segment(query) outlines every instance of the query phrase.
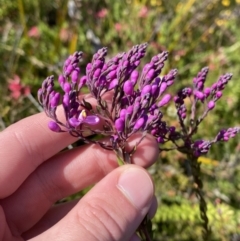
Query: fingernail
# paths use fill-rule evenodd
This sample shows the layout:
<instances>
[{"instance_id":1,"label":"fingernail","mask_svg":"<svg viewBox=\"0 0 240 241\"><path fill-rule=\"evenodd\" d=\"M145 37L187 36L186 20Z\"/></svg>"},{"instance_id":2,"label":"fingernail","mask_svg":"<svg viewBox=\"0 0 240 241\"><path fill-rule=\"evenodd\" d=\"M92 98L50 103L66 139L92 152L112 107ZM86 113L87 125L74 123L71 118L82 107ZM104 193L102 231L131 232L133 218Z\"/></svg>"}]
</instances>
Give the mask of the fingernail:
<instances>
[{"instance_id":1,"label":"fingernail","mask_svg":"<svg viewBox=\"0 0 240 241\"><path fill-rule=\"evenodd\" d=\"M150 206L153 195L153 184L151 179L149 175L144 171L139 168L133 167L127 169L123 172L119 178L117 187L118 187L120 191L124 194L135 207L140 210Z\"/></svg>"}]
</instances>

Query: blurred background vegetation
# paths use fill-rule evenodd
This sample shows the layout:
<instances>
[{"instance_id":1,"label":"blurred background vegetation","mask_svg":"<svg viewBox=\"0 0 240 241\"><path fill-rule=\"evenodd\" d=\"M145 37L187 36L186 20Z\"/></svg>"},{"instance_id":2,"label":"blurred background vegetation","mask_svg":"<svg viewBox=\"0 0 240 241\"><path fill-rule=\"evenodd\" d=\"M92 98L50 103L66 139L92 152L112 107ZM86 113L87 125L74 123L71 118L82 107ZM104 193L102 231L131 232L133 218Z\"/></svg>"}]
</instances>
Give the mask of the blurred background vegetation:
<instances>
[{"instance_id":1,"label":"blurred background vegetation","mask_svg":"<svg viewBox=\"0 0 240 241\"><path fill-rule=\"evenodd\" d=\"M37 91L45 77L52 74L56 75L60 73L62 64L67 56L77 50L82 50L85 58L81 64L83 69L90 60L93 53L98 49L104 46L108 47L110 57L119 52L126 51L134 45L145 42L149 43L147 55L144 61L150 60L151 56L165 50L169 51L169 58L164 69L165 73L172 68L177 68L179 72L177 82L171 90L176 91L180 88L191 84L192 79L202 67L209 66L210 70L207 84L211 84L222 74L226 72L233 72L233 77L216 109L206 119L199 130L198 137L209 139L213 138L221 128L239 125L240 119L240 5L240 0L207 0L203 1L191 0L124 0L120 1L110 0L91 1L87 0L35 0L0 0L0 131L22 118L41 111L35 99ZM188 161L184 155L173 152L161 152L158 163L149 169L154 178L156 185L156 193L159 203L159 208L153 222L153 227L155 231L155 240L186 240L201 240L201 221L199 216L198 201L192 191L192 184ZM208 214L213 234L212 240L221 241L229 240L236 241L240 240L240 147L238 138L226 144L220 144L212 148L210 155L199 159L202 164L202 178L204 182L204 188L209 210ZM177 125L173 106L169 106L165 111L165 117L173 125Z\"/></svg>"}]
</instances>

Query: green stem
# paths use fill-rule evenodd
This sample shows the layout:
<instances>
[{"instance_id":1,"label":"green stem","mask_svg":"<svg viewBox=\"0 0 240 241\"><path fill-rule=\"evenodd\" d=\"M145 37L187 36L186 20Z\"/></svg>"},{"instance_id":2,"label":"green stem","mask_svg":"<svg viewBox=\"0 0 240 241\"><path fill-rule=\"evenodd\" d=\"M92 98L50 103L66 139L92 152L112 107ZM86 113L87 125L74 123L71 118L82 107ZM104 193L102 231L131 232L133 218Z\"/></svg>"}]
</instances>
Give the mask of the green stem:
<instances>
[{"instance_id":1,"label":"green stem","mask_svg":"<svg viewBox=\"0 0 240 241\"><path fill-rule=\"evenodd\" d=\"M200 164L197 160L197 158L192 155L189 155L189 158L191 163L192 173L194 181L194 190L196 194L196 195L199 199L199 202L200 216L203 222L202 221L203 231L203 237L204 241L206 241L210 240L211 236L211 230L209 226L209 222L207 214L207 204L204 197L203 188L203 183L201 179L201 169Z\"/></svg>"},{"instance_id":2,"label":"green stem","mask_svg":"<svg viewBox=\"0 0 240 241\"><path fill-rule=\"evenodd\" d=\"M24 9L23 2L22 0L18 0L18 6L20 21L23 28L24 34L26 37L27 35L27 31L26 22Z\"/></svg>"}]
</instances>

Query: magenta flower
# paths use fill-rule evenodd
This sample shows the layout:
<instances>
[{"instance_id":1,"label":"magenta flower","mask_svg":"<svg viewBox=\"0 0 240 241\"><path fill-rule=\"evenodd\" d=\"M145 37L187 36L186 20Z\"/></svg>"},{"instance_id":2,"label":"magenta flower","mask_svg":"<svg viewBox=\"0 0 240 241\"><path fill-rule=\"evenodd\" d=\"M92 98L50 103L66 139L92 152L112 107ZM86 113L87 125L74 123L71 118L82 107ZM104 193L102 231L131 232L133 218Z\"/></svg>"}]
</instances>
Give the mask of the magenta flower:
<instances>
[{"instance_id":1,"label":"magenta flower","mask_svg":"<svg viewBox=\"0 0 240 241\"><path fill-rule=\"evenodd\" d=\"M210 111L214 109L217 101L221 98L224 89L232 76L231 74L222 75L212 86L206 88L205 84L209 69L204 67L193 79L192 87L186 87L181 90L172 98L168 90L174 83L177 73L176 69L171 70L165 75L160 75L168 56L168 52L165 51L157 55L152 57L151 61L144 65L142 71L138 68L141 60L145 55L147 44L142 44L135 46L127 52L118 54L114 57L108 60L106 59L107 49L103 48L97 51L93 56L91 63L88 63L86 67L86 75L82 74L79 67L79 62L82 57L82 52L77 52L69 56L65 62L63 68L63 73L57 78L64 94L54 91L54 78L51 76L45 79L38 94L39 100L48 116L54 120L49 125L50 129L56 132L66 131L75 136L79 137L88 142L90 141L82 134L86 128L94 134L98 133L110 136L110 139L114 141L110 147L100 142L94 142L105 148L114 150L115 148L123 145L131 135L138 131L142 131L145 133L151 133L159 144L159 150L167 142L171 142L174 149L183 150L198 156L202 154L207 153L211 145L219 141L225 141L234 136L238 131L219 132L216 138L211 141L198 141L194 140L194 135L199 125L204 119ZM163 114L161 110L170 103L174 103L181 128L177 130L165 122ZM92 105L85 100L79 98L79 93L83 87L87 87L92 96L96 99L97 107L93 109ZM65 116L65 122L60 122L56 114L57 105L63 104ZM104 101L103 95L108 92L112 93L112 101L109 105ZM101 118L103 122L103 130L90 128L99 124ZM190 99L192 104L189 110L185 104L186 97ZM182 146L175 145L179 139L183 140ZM203 111L198 110L202 106Z\"/></svg>"}]
</instances>

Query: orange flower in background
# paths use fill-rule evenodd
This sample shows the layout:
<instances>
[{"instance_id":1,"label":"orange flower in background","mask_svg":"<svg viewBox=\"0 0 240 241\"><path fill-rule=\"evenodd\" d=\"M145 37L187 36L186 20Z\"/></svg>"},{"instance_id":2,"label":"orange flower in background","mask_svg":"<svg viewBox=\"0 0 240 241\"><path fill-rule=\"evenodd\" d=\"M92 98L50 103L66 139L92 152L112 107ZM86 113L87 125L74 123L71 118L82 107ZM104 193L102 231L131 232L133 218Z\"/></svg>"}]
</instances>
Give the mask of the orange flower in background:
<instances>
[{"instance_id":1,"label":"orange flower in background","mask_svg":"<svg viewBox=\"0 0 240 241\"><path fill-rule=\"evenodd\" d=\"M117 32L120 32L122 29L122 24L120 23L116 23L115 22L114 27Z\"/></svg>"},{"instance_id":2,"label":"orange flower in background","mask_svg":"<svg viewBox=\"0 0 240 241\"><path fill-rule=\"evenodd\" d=\"M61 28L60 32L59 33L59 38L64 42L66 42L70 40L73 34L71 30L67 28Z\"/></svg>"},{"instance_id":3,"label":"orange flower in background","mask_svg":"<svg viewBox=\"0 0 240 241\"><path fill-rule=\"evenodd\" d=\"M30 94L30 87L28 86L26 86L22 84L21 83L20 77L18 75L14 75L14 77L13 79L9 79L8 82L8 89L9 89L11 93L11 97L16 100L20 98L22 96L28 96L26 95Z\"/></svg>"},{"instance_id":4,"label":"orange flower in background","mask_svg":"<svg viewBox=\"0 0 240 241\"><path fill-rule=\"evenodd\" d=\"M107 16L108 12L109 11L105 8L103 9L102 9L98 12L96 13L98 14L96 14L98 18L105 18Z\"/></svg>"},{"instance_id":5,"label":"orange flower in background","mask_svg":"<svg viewBox=\"0 0 240 241\"><path fill-rule=\"evenodd\" d=\"M146 18L148 15L149 9L145 6L143 6L140 10L138 14L139 17L142 18Z\"/></svg>"},{"instance_id":6,"label":"orange flower in background","mask_svg":"<svg viewBox=\"0 0 240 241\"><path fill-rule=\"evenodd\" d=\"M38 27L37 26L33 26L28 32L28 36L31 38L39 38L40 36L40 32Z\"/></svg>"}]
</instances>

